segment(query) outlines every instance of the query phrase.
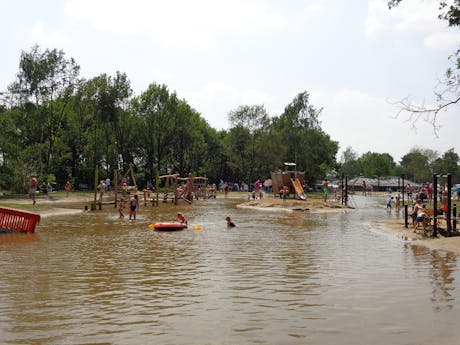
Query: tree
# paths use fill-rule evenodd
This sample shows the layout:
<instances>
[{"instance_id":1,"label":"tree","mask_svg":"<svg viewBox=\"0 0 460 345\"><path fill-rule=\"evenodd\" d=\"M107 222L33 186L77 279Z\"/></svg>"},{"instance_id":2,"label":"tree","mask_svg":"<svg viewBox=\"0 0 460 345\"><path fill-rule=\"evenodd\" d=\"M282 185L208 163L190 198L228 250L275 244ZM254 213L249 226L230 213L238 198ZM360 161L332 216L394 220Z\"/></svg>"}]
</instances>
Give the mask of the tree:
<instances>
[{"instance_id":1,"label":"tree","mask_svg":"<svg viewBox=\"0 0 460 345\"><path fill-rule=\"evenodd\" d=\"M246 105L238 107L236 110L230 111L228 117L230 122L234 127L247 129L250 137L249 147L245 148L247 159L252 163L244 162L244 164L249 170L249 174L244 178L247 178L249 183L253 182L254 177L260 173L254 174L258 170L256 166L261 161L257 158L256 151L256 140L259 136L257 132L261 132L263 128L268 125L268 114L263 105L254 105L252 106ZM243 155L239 156L243 158Z\"/></svg>"},{"instance_id":2,"label":"tree","mask_svg":"<svg viewBox=\"0 0 460 345\"><path fill-rule=\"evenodd\" d=\"M9 90L16 100L18 105L23 109L23 116L29 132L38 132L39 138L37 145L38 152L35 152L35 157L39 159L39 171L48 173L51 158L59 153L54 148L66 116L66 112L76 84L80 68L73 58L66 59L63 51L45 49L43 53L37 44L28 52L22 52L16 81L9 86Z\"/></svg>"},{"instance_id":3,"label":"tree","mask_svg":"<svg viewBox=\"0 0 460 345\"><path fill-rule=\"evenodd\" d=\"M207 173L208 157L214 153L208 152L208 146L206 140L209 126L205 120L184 100L179 100L175 113L174 136L171 143L176 166L179 173L183 176L191 172L199 175L203 175Z\"/></svg>"},{"instance_id":4,"label":"tree","mask_svg":"<svg viewBox=\"0 0 460 345\"><path fill-rule=\"evenodd\" d=\"M435 136L438 136L438 114L442 111L452 107L458 107L460 103L460 48L448 58L453 62L453 67L448 69L445 74L444 79L439 82L440 90L435 92L437 105L430 107L413 103L407 98L396 103L400 109L398 115L405 113L409 113L409 120L414 127L419 120L424 120L430 123L433 128ZM444 0L440 0L438 19L447 20L449 26L454 27L460 26L460 0L454 0L448 1ZM404 0L388 0L388 5L390 9L400 4Z\"/></svg>"},{"instance_id":5,"label":"tree","mask_svg":"<svg viewBox=\"0 0 460 345\"><path fill-rule=\"evenodd\" d=\"M359 157L359 165L361 166L363 175L367 177L371 177L378 176L376 177L384 176L388 176L393 175L394 168L396 164L395 163L392 156L387 153L376 153L368 152Z\"/></svg>"},{"instance_id":6,"label":"tree","mask_svg":"<svg viewBox=\"0 0 460 345\"><path fill-rule=\"evenodd\" d=\"M358 155L349 145L344 152L343 152L341 157L340 164L339 173L350 177L359 176L362 171L361 167L358 160Z\"/></svg>"},{"instance_id":7,"label":"tree","mask_svg":"<svg viewBox=\"0 0 460 345\"><path fill-rule=\"evenodd\" d=\"M174 158L171 151L172 146L171 144L174 133L175 116L179 102L175 93L170 94L166 85L160 85L153 82L141 95L134 98L131 103L131 108L133 112L140 120L141 126L139 129L139 135L141 139L139 147L144 167L149 171L148 178L153 179L155 169L161 170L171 166L174 162Z\"/></svg>"},{"instance_id":8,"label":"tree","mask_svg":"<svg viewBox=\"0 0 460 345\"><path fill-rule=\"evenodd\" d=\"M440 158L436 159L433 163L433 170L435 173L439 173L443 174L447 173L451 173L455 182L460 178L459 173L459 165L460 159L457 153L456 153L453 148L444 153Z\"/></svg>"},{"instance_id":9,"label":"tree","mask_svg":"<svg viewBox=\"0 0 460 345\"><path fill-rule=\"evenodd\" d=\"M325 175L335 164L338 147L338 143L334 141L325 133L322 130L318 119L322 109L316 109L309 101L309 94L305 91L296 96L291 103L286 106L283 113L280 117L274 118L273 128L282 136L282 148L286 153L284 159L291 162L296 162L298 170L305 171L305 180L310 185L314 185L317 180L321 180Z\"/></svg>"},{"instance_id":10,"label":"tree","mask_svg":"<svg viewBox=\"0 0 460 345\"><path fill-rule=\"evenodd\" d=\"M429 164L428 157L422 153L419 149L412 149L411 151L402 157L400 164L403 172L408 179L412 179L416 182L422 183L428 181L432 180L432 170Z\"/></svg>"},{"instance_id":11,"label":"tree","mask_svg":"<svg viewBox=\"0 0 460 345\"><path fill-rule=\"evenodd\" d=\"M226 154L229 160L227 164L230 169L231 173L223 176L227 179L230 179L234 181L240 181L242 180L251 183L251 171L253 171L253 160L249 159L252 157L252 136L249 130L241 125L239 125L231 128L225 138L224 146L226 149Z\"/></svg>"},{"instance_id":12,"label":"tree","mask_svg":"<svg viewBox=\"0 0 460 345\"><path fill-rule=\"evenodd\" d=\"M91 92L90 97L94 103L95 117L95 139L99 141L95 144L96 160L100 157L104 164L107 175L110 176L112 169L119 166L119 154L123 157L122 165L126 170L132 162L132 147L126 148L126 129L122 124L122 117L123 111L127 108L129 99L133 93L127 75L118 71L114 77L103 74L92 79L88 82ZM102 151L98 148L101 147Z\"/></svg>"},{"instance_id":13,"label":"tree","mask_svg":"<svg viewBox=\"0 0 460 345\"><path fill-rule=\"evenodd\" d=\"M2 130L0 137L0 189L12 190L18 192L22 191L24 188L24 178L26 174L24 170L24 164L19 164L18 158L20 157L23 151L21 145L21 134L17 129L17 121L19 113L19 109L15 108L11 109L0 107L0 127Z\"/></svg>"}]
</instances>

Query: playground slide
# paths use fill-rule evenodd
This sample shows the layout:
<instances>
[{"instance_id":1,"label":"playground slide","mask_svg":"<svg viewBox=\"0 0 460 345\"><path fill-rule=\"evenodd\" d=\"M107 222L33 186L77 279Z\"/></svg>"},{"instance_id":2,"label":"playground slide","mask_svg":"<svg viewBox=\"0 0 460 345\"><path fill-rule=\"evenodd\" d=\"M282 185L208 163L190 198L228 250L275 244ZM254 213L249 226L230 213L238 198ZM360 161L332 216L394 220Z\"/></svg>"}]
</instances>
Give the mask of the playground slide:
<instances>
[{"instance_id":1,"label":"playground slide","mask_svg":"<svg viewBox=\"0 0 460 345\"><path fill-rule=\"evenodd\" d=\"M298 178L295 179L297 180L293 180L291 177L291 181L295 191L298 197L302 200L306 200L306 196L304 193L303 187L302 186Z\"/></svg>"}]
</instances>

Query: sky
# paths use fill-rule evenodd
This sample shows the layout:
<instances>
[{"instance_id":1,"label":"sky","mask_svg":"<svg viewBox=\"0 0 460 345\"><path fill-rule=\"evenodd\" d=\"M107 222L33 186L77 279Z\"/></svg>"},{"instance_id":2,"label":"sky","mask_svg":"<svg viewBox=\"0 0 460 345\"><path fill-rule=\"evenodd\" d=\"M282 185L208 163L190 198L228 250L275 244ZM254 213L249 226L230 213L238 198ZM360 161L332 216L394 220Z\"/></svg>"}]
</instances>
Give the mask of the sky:
<instances>
[{"instance_id":1,"label":"sky","mask_svg":"<svg viewBox=\"0 0 460 345\"><path fill-rule=\"evenodd\" d=\"M442 154L452 148L460 155L459 124L460 106L455 106L437 116L439 129L436 136L430 123L420 120L414 125L407 114L400 114L397 102L405 99L428 106L436 104L435 92L446 70L451 64L448 58L460 46L460 30L451 28L437 18L439 0L405 0L397 8L389 10L385 0L264 0L167 0L60 0L22 1L0 0L0 48L0 92L13 82L18 71L21 51L29 51L36 43L42 48L63 50L68 58L73 57L81 68L81 76L88 79L104 73L114 76L118 70L128 76L135 95L140 95L151 83L164 84L201 114L211 126L219 130L230 128L228 113L242 105L263 105L270 116L279 116L296 95L305 91L309 92L311 105L322 110L319 118L323 130L339 143L338 161L346 148L351 147L359 156L367 152L389 153L397 163L414 148L432 149Z\"/></svg>"}]
</instances>

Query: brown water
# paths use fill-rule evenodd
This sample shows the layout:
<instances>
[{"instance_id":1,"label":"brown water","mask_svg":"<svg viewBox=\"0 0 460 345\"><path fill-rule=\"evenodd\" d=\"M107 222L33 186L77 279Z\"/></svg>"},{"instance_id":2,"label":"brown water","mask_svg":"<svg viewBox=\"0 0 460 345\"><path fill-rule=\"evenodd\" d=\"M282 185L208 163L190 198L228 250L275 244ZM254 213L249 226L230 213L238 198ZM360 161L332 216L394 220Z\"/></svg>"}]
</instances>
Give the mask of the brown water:
<instances>
[{"instance_id":1,"label":"brown water","mask_svg":"<svg viewBox=\"0 0 460 345\"><path fill-rule=\"evenodd\" d=\"M260 212L235 208L239 201L219 199L178 206L162 204L160 208L141 207L136 221L119 220L113 207L79 216L44 218L34 235L0 235L0 344L325 344L458 344L460 340L459 272L456 256L410 245L393 236L375 232L363 225L363 221L387 218L383 200L355 197L360 209L346 213L319 215ZM180 232L160 233L148 228L150 223L162 220L173 220L178 209L187 215L190 225L201 225L201 230L188 229ZM230 214L238 227L227 230L224 217Z\"/></svg>"}]
</instances>

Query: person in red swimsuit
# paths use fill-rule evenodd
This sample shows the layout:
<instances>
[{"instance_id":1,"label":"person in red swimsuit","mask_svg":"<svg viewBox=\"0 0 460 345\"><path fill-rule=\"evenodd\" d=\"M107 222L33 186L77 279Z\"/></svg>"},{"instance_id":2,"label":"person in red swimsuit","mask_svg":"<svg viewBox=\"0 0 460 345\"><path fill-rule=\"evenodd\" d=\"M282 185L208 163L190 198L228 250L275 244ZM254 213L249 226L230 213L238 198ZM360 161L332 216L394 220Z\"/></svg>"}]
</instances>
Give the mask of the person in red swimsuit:
<instances>
[{"instance_id":1,"label":"person in red swimsuit","mask_svg":"<svg viewBox=\"0 0 460 345\"><path fill-rule=\"evenodd\" d=\"M177 216L177 220L181 223L187 225L187 221L185 217L180 213L178 213Z\"/></svg>"},{"instance_id":2,"label":"person in red swimsuit","mask_svg":"<svg viewBox=\"0 0 460 345\"><path fill-rule=\"evenodd\" d=\"M38 182L35 174L32 174L30 179L29 188L29 198L33 201L33 205L37 204L36 203L36 199L35 198L37 186Z\"/></svg>"}]
</instances>

